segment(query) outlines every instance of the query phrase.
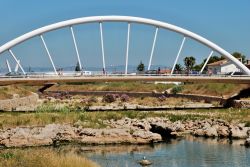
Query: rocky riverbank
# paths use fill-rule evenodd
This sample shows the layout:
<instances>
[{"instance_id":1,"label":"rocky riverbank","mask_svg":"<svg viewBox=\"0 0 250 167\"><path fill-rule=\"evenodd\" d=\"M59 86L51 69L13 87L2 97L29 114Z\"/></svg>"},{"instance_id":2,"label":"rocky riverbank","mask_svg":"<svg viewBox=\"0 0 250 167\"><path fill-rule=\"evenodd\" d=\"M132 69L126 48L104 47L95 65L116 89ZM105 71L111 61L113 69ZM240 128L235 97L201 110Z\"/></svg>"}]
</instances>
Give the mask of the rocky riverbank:
<instances>
[{"instance_id":1,"label":"rocky riverbank","mask_svg":"<svg viewBox=\"0 0 250 167\"><path fill-rule=\"evenodd\" d=\"M72 142L84 144L115 144L119 143L134 144L143 144L155 142L159 142L178 137L187 134L204 137L236 139L246 139L245 145L249 147L250 137L250 127L247 127L243 124L230 123L226 121L218 119L211 119L191 121L180 121L172 122L166 118L156 118L135 119L125 118L118 120L106 120L102 121L107 127L100 129L84 128L85 122L77 121L74 125L66 124L51 124L41 127L20 127L4 129L0 130L0 146L5 147L16 147L41 146L56 145L62 143Z\"/></svg>"}]
</instances>

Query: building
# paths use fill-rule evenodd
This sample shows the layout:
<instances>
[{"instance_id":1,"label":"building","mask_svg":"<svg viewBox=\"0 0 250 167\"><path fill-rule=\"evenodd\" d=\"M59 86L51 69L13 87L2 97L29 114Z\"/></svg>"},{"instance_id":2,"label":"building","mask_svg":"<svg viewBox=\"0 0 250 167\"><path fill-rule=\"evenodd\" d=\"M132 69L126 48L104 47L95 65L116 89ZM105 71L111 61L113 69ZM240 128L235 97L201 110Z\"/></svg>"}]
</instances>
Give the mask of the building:
<instances>
[{"instance_id":1,"label":"building","mask_svg":"<svg viewBox=\"0 0 250 167\"><path fill-rule=\"evenodd\" d=\"M246 62L245 66L250 69L250 60L246 60Z\"/></svg>"},{"instance_id":2,"label":"building","mask_svg":"<svg viewBox=\"0 0 250 167\"><path fill-rule=\"evenodd\" d=\"M208 73L211 74L227 74L237 72L241 72L239 68L237 68L235 64L231 61L226 59L224 59L222 60L208 64L207 67L208 65Z\"/></svg>"}]
</instances>

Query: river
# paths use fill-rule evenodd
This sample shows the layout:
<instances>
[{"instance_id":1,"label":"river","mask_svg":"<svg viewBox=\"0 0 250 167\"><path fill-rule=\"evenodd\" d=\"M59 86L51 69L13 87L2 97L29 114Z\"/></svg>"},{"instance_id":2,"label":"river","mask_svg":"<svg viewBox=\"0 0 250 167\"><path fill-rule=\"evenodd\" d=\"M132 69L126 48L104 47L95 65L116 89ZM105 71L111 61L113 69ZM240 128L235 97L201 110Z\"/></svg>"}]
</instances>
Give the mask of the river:
<instances>
[{"instance_id":1,"label":"river","mask_svg":"<svg viewBox=\"0 0 250 167\"><path fill-rule=\"evenodd\" d=\"M245 141L243 140L236 140L230 141L226 139L222 140L214 139L207 139L200 137L187 136L187 137L179 139L173 139L169 142L149 144L139 145L101 145L96 145L90 146L75 144L69 144L52 147L53 146L45 147L34 147L10 149L1 149L9 152L17 150L25 152L31 155L37 151L44 153L52 152L51 156L57 154L66 156L73 154L81 157L85 157L97 163L102 167L140 167L139 161L142 160L144 156L153 163L150 167L215 167L248 167L250 163L250 149L240 145Z\"/></svg>"},{"instance_id":2,"label":"river","mask_svg":"<svg viewBox=\"0 0 250 167\"><path fill-rule=\"evenodd\" d=\"M227 140L207 139L199 138L187 137L189 138L178 140L173 140L168 143L163 143L151 145L137 146L104 146L92 147L92 149L96 151L86 150L82 150L84 155L101 165L103 167L141 167L138 163L144 156L152 162L152 167L195 167L206 167L210 166L217 167L248 167L250 163L250 148L246 148L240 145L243 141L235 140L231 142Z\"/></svg>"}]
</instances>

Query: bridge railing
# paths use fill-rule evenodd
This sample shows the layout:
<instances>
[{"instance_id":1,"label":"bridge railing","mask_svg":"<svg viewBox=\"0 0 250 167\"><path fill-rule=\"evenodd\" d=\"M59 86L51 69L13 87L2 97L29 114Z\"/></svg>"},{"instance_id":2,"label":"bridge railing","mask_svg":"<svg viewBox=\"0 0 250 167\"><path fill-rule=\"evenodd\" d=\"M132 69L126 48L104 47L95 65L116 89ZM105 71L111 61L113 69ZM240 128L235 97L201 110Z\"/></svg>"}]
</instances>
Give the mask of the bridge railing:
<instances>
[{"instance_id":1,"label":"bridge railing","mask_svg":"<svg viewBox=\"0 0 250 167\"><path fill-rule=\"evenodd\" d=\"M103 74L102 71L96 71L93 73L87 73L79 72L69 71L67 72L63 72L58 75L53 72L32 72L24 74L16 75L0 75L0 78L51 78L55 77L59 78L76 77L212 77L237 77L250 77L249 75L237 75L219 74L211 74L213 75L205 74L142 74L130 73L126 74L122 73L118 73L114 74L108 73Z\"/></svg>"}]
</instances>

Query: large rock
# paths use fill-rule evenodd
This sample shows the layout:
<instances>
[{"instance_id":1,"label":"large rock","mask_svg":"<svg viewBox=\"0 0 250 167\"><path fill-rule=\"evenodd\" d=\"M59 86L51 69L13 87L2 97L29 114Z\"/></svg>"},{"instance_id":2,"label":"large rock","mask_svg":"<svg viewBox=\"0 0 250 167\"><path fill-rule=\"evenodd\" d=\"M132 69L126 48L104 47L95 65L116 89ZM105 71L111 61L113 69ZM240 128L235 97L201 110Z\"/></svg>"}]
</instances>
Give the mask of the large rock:
<instances>
[{"instance_id":1,"label":"large rock","mask_svg":"<svg viewBox=\"0 0 250 167\"><path fill-rule=\"evenodd\" d=\"M191 133L195 136L205 136L205 134L204 130L200 129L197 129L195 130Z\"/></svg>"},{"instance_id":2,"label":"large rock","mask_svg":"<svg viewBox=\"0 0 250 167\"><path fill-rule=\"evenodd\" d=\"M229 137L230 133L230 132L227 126L219 126L217 130L218 136L222 138Z\"/></svg>"},{"instance_id":3,"label":"large rock","mask_svg":"<svg viewBox=\"0 0 250 167\"><path fill-rule=\"evenodd\" d=\"M246 147L250 147L250 137L248 138L247 138L244 144Z\"/></svg>"},{"instance_id":4,"label":"large rock","mask_svg":"<svg viewBox=\"0 0 250 167\"><path fill-rule=\"evenodd\" d=\"M175 136L175 135L173 136L171 133L173 132L172 129L171 129L166 125L168 124L160 123L156 123L154 124L152 123L150 124L152 128L151 129L150 131L154 133L160 134L163 140L167 140L171 138Z\"/></svg>"},{"instance_id":5,"label":"large rock","mask_svg":"<svg viewBox=\"0 0 250 167\"><path fill-rule=\"evenodd\" d=\"M217 130L217 126L215 125L216 126L208 127L208 128L204 130L204 136L207 137L217 137L218 135Z\"/></svg>"},{"instance_id":6,"label":"large rock","mask_svg":"<svg viewBox=\"0 0 250 167\"><path fill-rule=\"evenodd\" d=\"M231 134L231 137L237 139L244 139L248 137L248 134L247 133L249 129L249 127L240 127L236 125L230 125L229 129Z\"/></svg>"},{"instance_id":7,"label":"large rock","mask_svg":"<svg viewBox=\"0 0 250 167\"><path fill-rule=\"evenodd\" d=\"M135 131L132 135L133 137L138 138L144 139L148 141L152 141L156 142L158 141L162 141L162 139L161 135L157 134L158 133L153 133L149 131L141 130L137 130L139 131Z\"/></svg>"}]
</instances>

